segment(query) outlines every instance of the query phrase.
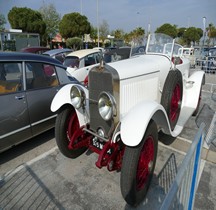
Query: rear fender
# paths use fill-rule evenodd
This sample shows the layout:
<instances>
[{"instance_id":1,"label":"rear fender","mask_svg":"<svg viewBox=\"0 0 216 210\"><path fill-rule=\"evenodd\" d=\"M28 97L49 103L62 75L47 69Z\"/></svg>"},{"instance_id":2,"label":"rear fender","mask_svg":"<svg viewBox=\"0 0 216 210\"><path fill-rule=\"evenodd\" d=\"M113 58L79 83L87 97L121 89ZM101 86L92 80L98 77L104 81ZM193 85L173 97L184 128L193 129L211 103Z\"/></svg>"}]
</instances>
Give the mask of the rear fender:
<instances>
[{"instance_id":1,"label":"rear fender","mask_svg":"<svg viewBox=\"0 0 216 210\"><path fill-rule=\"evenodd\" d=\"M202 85L206 84L205 83L205 75L204 71L196 71L189 77L187 81L185 81L184 90L183 101L183 105L187 107L192 107L190 108L196 109L198 103L200 91L201 91Z\"/></svg>"},{"instance_id":2,"label":"rear fender","mask_svg":"<svg viewBox=\"0 0 216 210\"><path fill-rule=\"evenodd\" d=\"M163 129L167 134L171 133L171 131L167 115L162 105L154 101L143 101L130 110L128 114L122 119L121 124L121 138L124 144L128 146L137 146L141 141L142 140L148 125L151 119L154 120L158 127L158 129L163 128Z\"/></svg>"},{"instance_id":3,"label":"rear fender","mask_svg":"<svg viewBox=\"0 0 216 210\"><path fill-rule=\"evenodd\" d=\"M77 114L80 125L81 126L86 125L89 121L89 106L87 100L86 103L85 110L81 109L83 108L77 109L75 109L72 104L71 102L70 93L71 89L74 85L78 85L79 86L83 89L85 93L86 99L88 99L88 90L84 87L82 85L74 84L68 84L64 86L57 92L57 93L53 99L51 105L51 111L54 112L58 111L59 109L65 105L71 105L75 110Z\"/></svg>"}]
</instances>

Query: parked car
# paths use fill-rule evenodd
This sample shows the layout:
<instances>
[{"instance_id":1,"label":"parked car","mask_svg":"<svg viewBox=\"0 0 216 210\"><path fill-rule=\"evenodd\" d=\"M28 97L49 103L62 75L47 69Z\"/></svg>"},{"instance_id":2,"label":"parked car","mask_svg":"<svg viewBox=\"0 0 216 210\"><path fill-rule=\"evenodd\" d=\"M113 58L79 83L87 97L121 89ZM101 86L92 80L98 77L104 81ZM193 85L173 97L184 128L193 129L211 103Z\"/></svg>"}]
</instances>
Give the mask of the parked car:
<instances>
[{"instance_id":1,"label":"parked car","mask_svg":"<svg viewBox=\"0 0 216 210\"><path fill-rule=\"evenodd\" d=\"M103 55L103 59L105 63L108 63L117 61L129 58L130 56L131 48L129 47L125 48L120 48L114 49L110 51L104 53Z\"/></svg>"},{"instance_id":2,"label":"parked car","mask_svg":"<svg viewBox=\"0 0 216 210\"><path fill-rule=\"evenodd\" d=\"M104 52L109 52L116 49L118 48L116 47L109 46L111 47L106 47L104 48Z\"/></svg>"},{"instance_id":3,"label":"parked car","mask_svg":"<svg viewBox=\"0 0 216 210\"><path fill-rule=\"evenodd\" d=\"M20 52L33 53L37 54L41 54L51 49L47 47L37 46L32 46L30 47L26 47L21 49Z\"/></svg>"},{"instance_id":4,"label":"parked car","mask_svg":"<svg viewBox=\"0 0 216 210\"><path fill-rule=\"evenodd\" d=\"M49 50L43 53L43 55L45 55L49 56L58 60L62 63L64 62L65 58L69 53L73 52L73 50L71 49L65 48L61 48L63 49L55 49Z\"/></svg>"},{"instance_id":5,"label":"parked car","mask_svg":"<svg viewBox=\"0 0 216 210\"><path fill-rule=\"evenodd\" d=\"M190 66L191 68L195 68L196 64L196 60L195 53L194 55L195 49L193 47L187 48L183 47L185 48L180 49L180 53L183 53L181 54L190 60Z\"/></svg>"},{"instance_id":6,"label":"parked car","mask_svg":"<svg viewBox=\"0 0 216 210\"><path fill-rule=\"evenodd\" d=\"M100 50L103 54L105 51L106 50L102 47L95 47L92 49Z\"/></svg>"},{"instance_id":7,"label":"parked car","mask_svg":"<svg viewBox=\"0 0 216 210\"><path fill-rule=\"evenodd\" d=\"M66 69L60 62L52 58L40 55L37 55L29 53L14 53L0 52L0 111L0 152L1 152L9 148L35 136L53 127L57 115L50 110L51 101L58 90L64 85L68 83L76 82L76 80L67 76Z\"/></svg>"},{"instance_id":8,"label":"parked car","mask_svg":"<svg viewBox=\"0 0 216 210\"><path fill-rule=\"evenodd\" d=\"M65 62L64 60L63 65L67 66L67 72L69 73L79 81L83 83L87 76L89 72L94 66L99 65L102 55L102 53L100 50L96 49L85 49L81 50L75 51L69 54L65 57Z\"/></svg>"},{"instance_id":9,"label":"parked car","mask_svg":"<svg viewBox=\"0 0 216 210\"><path fill-rule=\"evenodd\" d=\"M202 69L203 70L207 73L216 73L216 47L211 47L213 48L209 48L207 56L206 56L202 62L201 70Z\"/></svg>"},{"instance_id":10,"label":"parked car","mask_svg":"<svg viewBox=\"0 0 216 210\"><path fill-rule=\"evenodd\" d=\"M98 158L95 165L99 168L106 167L110 171L121 170L120 181L121 191L124 199L129 205L136 206L144 199L150 185L153 175L157 157L158 139L158 133L163 134L165 143L168 144L165 140L171 138L175 139L182 131L188 119L198 111L202 85L204 82L204 71L198 71L190 72L190 61L186 58L178 53L181 46L175 43L171 37L161 34L150 34L148 40L145 53L137 54L127 59L101 65L93 68L89 73L89 79L88 88L77 84L69 84L60 89L52 101L51 108L52 112L58 112L55 129L55 136L57 144L61 152L67 157L72 158L76 158L88 149L98 154Z\"/></svg>"}]
</instances>

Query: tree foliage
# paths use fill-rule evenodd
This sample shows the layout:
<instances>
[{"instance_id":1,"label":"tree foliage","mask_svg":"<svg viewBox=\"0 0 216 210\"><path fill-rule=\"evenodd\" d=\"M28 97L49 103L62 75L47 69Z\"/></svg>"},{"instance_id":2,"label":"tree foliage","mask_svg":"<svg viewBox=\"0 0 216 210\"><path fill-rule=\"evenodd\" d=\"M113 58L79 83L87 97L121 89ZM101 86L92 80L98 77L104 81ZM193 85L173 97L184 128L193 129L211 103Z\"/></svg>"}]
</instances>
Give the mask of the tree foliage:
<instances>
[{"instance_id":1,"label":"tree foliage","mask_svg":"<svg viewBox=\"0 0 216 210\"><path fill-rule=\"evenodd\" d=\"M178 28L177 31L177 37L182 38L184 33L186 30L186 28L184 27L180 27L182 28Z\"/></svg>"},{"instance_id":2,"label":"tree foliage","mask_svg":"<svg viewBox=\"0 0 216 210\"><path fill-rule=\"evenodd\" d=\"M209 38L208 42L209 44L212 43L213 47L215 45L216 35L216 28L211 22L206 29L207 30L207 34Z\"/></svg>"},{"instance_id":3,"label":"tree foliage","mask_svg":"<svg viewBox=\"0 0 216 210\"><path fill-rule=\"evenodd\" d=\"M138 27L136 28L132 31L131 32L124 35L125 43L128 44L132 41L137 43L141 43L143 40L145 34L145 30L141 27Z\"/></svg>"},{"instance_id":4,"label":"tree foliage","mask_svg":"<svg viewBox=\"0 0 216 210\"><path fill-rule=\"evenodd\" d=\"M66 41L66 45L67 47L72 49L75 50L81 49L83 44L82 39L78 37L74 37L72 38L68 38Z\"/></svg>"},{"instance_id":5,"label":"tree foliage","mask_svg":"<svg viewBox=\"0 0 216 210\"><path fill-rule=\"evenodd\" d=\"M66 38L75 37L81 37L85 34L89 34L91 30L91 26L86 16L82 15L81 15L78 13L68 13L70 14L65 14L60 22L59 27L59 31L62 36L62 37Z\"/></svg>"},{"instance_id":6,"label":"tree foliage","mask_svg":"<svg viewBox=\"0 0 216 210\"><path fill-rule=\"evenodd\" d=\"M93 26L91 26L90 36L92 40L93 39L96 44L98 36L97 32L97 28Z\"/></svg>"},{"instance_id":7,"label":"tree foliage","mask_svg":"<svg viewBox=\"0 0 216 210\"><path fill-rule=\"evenodd\" d=\"M113 30L112 35L117 39L123 39L125 34L123 30L122 29L118 29L114 31Z\"/></svg>"},{"instance_id":8,"label":"tree foliage","mask_svg":"<svg viewBox=\"0 0 216 210\"><path fill-rule=\"evenodd\" d=\"M44 4L39 10L40 14L41 13L43 20L46 24L46 31L44 35L44 39L47 41L49 38L53 38L57 33L59 29L59 25L61 18L60 14L58 13L57 12L55 6L52 4L48 4L47 6L44 2Z\"/></svg>"},{"instance_id":9,"label":"tree foliage","mask_svg":"<svg viewBox=\"0 0 216 210\"><path fill-rule=\"evenodd\" d=\"M46 29L46 25L44 21L43 20L42 16L39 12L25 7L23 8L14 7L9 11L8 15L8 19L10 24L12 28L18 29L22 29L24 33L25 32L38 33L41 35L43 35L44 34Z\"/></svg>"},{"instance_id":10,"label":"tree foliage","mask_svg":"<svg viewBox=\"0 0 216 210\"><path fill-rule=\"evenodd\" d=\"M202 37L202 33L201 33L199 28L191 27L189 27L185 32L183 35L183 39L184 39L188 46L190 46L191 42L194 44L197 42L199 42L200 38Z\"/></svg>"},{"instance_id":11,"label":"tree foliage","mask_svg":"<svg viewBox=\"0 0 216 210\"><path fill-rule=\"evenodd\" d=\"M162 33L170 36L174 38L177 37L177 27L176 25L172 25L168 23L166 23L164 24L158 28L157 28L155 32L158 33Z\"/></svg>"},{"instance_id":12,"label":"tree foliage","mask_svg":"<svg viewBox=\"0 0 216 210\"><path fill-rule=\"evenodd\" d=\"M0 14L0 31L3 31L5 29L4 25L6 24L6 20L3 14Z\"/></svg>"}]
</instances>

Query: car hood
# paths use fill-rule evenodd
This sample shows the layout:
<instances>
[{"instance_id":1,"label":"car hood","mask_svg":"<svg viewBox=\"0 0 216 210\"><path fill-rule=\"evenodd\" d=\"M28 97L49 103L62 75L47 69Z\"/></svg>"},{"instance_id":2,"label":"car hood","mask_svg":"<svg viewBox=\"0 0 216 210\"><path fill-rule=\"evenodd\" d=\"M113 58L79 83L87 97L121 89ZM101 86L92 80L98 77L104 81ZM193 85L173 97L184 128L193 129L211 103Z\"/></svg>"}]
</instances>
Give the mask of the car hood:
<instances>
[{"instance_id":1,"label":"car hood","mask_svg":"<svg viewBox=\"0 0 216 210\"><path fill-rule=\"evenodd\" d=\"M131 78L138 76L146 75L155 72L170 69L171 65L170 59L168 57L159 55L142 55L140 56L135 56L128 59L112 63L106 64L113 68L118 72L120 80L124 79Z\"/></svg>"}]
</instances>

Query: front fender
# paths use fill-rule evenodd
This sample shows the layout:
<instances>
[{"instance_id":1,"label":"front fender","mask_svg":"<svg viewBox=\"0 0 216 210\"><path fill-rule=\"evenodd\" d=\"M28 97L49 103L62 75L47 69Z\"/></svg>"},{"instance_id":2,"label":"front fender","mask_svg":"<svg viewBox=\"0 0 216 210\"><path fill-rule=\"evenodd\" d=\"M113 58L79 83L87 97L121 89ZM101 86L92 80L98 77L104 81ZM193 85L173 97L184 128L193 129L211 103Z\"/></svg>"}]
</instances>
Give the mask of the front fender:
<instances>
[{"instance_id":1,"label":"front fender","mask_svg":"<svg viewBox=\"0 0 216 210\"><path fill-rule=\"evenodd\" d=\"M172 133L170 127L167 115L162 105L154 101L143 101L130 110L128 114L122 119L121 124L121 138L124 144L128 146L137 146L141 141L142 140L148 125L151 119L154 120L159 128L161 127L169 133Z\"/></svg>"},{"instance_id":2,"label":"front fender","mask_svg":"<svg viewBox=\"0 0 216 210\"><path fill-rule=\"evenodd\" d=\"M81 85L77 84L68 84L64 86L57 92L57 93L53 99L51 105L51 111L54 112L58 111L63 105L68 104L72 106L70 95L71 87L75 86L73 85L77 85L79 86L83 89L85 93L86 98L87 100L89 95L87 89ZM89 122L89 107L87 102L86 105L85 110L84 110L81 108L78 110L74 108L77 114L80 126L84 125Z\"/></svg>"},{"instance_id":3,"label":"front fender","mask_svg":"<svg viewBox=\"0 0 216 210\"><path fill-rule=\"evenodd\" d=\"M61 108L64 104L68 104L72 105L71 102L70 96L70 92L71 88L74 84L68 84L64 86L56 93L56 94L53 99L51 104L51 108L50 106L52 112L55 112Z\"/></svg>"}]
</instances>

